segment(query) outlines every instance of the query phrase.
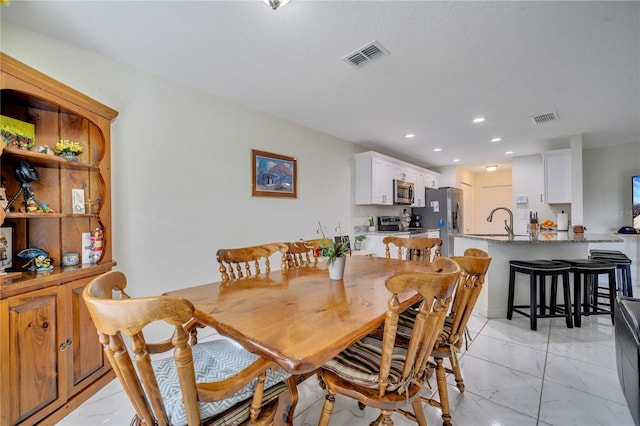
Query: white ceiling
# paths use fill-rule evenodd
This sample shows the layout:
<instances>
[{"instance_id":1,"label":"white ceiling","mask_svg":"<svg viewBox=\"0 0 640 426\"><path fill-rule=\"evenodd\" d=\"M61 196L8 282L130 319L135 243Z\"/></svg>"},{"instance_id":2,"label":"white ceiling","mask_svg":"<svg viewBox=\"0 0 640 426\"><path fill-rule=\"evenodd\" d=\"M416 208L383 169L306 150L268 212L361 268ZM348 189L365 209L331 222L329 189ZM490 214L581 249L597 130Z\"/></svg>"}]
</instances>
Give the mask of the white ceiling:
<instances>
[{"instance_id":1,"label":"white ceiling","mask_svg":"<svg viewBox=\"0 0 640 426\"><path fill-rule=\"evenodd\" d=\"M334 136L431 167L458 164L478 172L487 163L510 168L511 156L527 155L568 146L570 136L582 134L584 148L640 141L640 2L590 1L326 1L294 0L276 12L260 1L12 1L10 7L2 7L2 19L165 77ZM374 40L388 50L390 54L357 69L341 58ZM531 116L557 111L560 120L534 125ZM478 125L470 121L477 116L487 116L486 122ZM405 133L416 133L414 139L404 139ZM494 137L502 137L501 143L489 142Z\"/></svg>"}]
</instances>

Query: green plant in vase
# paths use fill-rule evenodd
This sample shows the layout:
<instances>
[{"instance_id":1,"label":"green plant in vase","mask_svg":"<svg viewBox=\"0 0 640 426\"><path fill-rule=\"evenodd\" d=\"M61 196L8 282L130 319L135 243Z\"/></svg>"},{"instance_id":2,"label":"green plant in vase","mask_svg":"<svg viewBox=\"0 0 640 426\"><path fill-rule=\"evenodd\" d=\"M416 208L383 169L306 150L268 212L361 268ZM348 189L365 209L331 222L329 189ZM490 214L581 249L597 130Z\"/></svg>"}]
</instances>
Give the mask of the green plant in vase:
<instances>
[{"instance_id":1,"label":"green plant in vase","mask_svg":"<svg viewBox=\"0 0 640 426\"><path fill-rule=\"evenodd\" d=\"M319 221L318 226L317 233L323 236L321 237L330 243L320 244L320 255L326 258L327 264L329 266L334 262L336 258L345 257L349 252L349 243L348 238L343 235L341 228L339 223L335 230L338 234L338 240L327 238L323 227Z\"/></svg>"}]
</instances>

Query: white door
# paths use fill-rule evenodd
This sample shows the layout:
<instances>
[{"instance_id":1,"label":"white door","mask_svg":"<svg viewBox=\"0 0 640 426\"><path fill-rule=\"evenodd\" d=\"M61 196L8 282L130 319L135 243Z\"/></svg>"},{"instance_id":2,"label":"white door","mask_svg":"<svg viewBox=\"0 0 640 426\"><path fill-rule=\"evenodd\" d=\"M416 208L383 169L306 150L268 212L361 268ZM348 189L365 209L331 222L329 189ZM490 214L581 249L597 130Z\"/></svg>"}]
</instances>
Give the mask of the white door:
<instances>
[{"instance_id":1,"label":"white door","mask_svg":"<svg viewBox=\"0 0 640 426\"><path fill-rule=\"evenodd\" d=\"M474 189L472 185L462 182L461 183L461 188L463 191L463 230L462 230L464 234L474 233Z\"/></svg>"},{"instance_id":2,"label":"white door","mask_svg":"<svg viewBox=\"0 0 640 426\"><path fill-rule=\"evenodd\" d=\"M500 210L494 213L492 223L486 220L493 209L497 207L506 207L513 211L512 200L512 185L496 185L494 186L483 186L481 192L481 210L480 214L481 226L481 233L488 234L502 234L506 233L505 226L505 220L509 221L509 216L506 211Z\"/></svg>"}]
</instances>

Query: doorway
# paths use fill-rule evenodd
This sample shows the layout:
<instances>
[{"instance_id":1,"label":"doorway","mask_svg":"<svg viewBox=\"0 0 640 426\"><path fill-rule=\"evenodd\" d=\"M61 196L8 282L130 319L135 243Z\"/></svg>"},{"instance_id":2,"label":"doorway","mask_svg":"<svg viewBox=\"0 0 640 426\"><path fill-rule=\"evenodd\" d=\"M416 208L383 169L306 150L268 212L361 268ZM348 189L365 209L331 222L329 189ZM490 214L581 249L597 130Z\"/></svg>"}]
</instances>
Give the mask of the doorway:
<instances>
[{"instance_id":1,"label":"doorway","mask_svg":"<svg viewBox=\"0 0 640 426\"><path fill-rule=\"evenodd\" d=\"M481 233L488 234L501 234L506 233L505 228L505 220L509 221L509 216L507 212L503 210L499 210L494 214L492 223L486 220L492 210L497 207L506 207L513 211L512 202L512 185L496 185L492 186L483 186L481 190L481 204L480 208L481 228Z\"/></svg>"}]
</instances>

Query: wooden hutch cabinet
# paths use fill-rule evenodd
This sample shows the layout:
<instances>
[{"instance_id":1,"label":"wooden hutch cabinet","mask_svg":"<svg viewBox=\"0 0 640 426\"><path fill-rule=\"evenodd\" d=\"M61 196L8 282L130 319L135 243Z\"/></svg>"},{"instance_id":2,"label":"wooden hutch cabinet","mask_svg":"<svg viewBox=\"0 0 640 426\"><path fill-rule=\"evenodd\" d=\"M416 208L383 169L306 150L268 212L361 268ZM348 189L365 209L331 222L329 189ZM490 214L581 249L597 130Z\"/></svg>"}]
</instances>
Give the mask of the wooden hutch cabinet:
<instances>
[{"instance_id":1,"label":"wooden hutch cabinet","mask_svg":"<svg viewBox=\"0 0 640 426\"><path fill-rule=\"evenodd\" d=\"M13 266L11 270L19 273L0 276L0 425L54 424L115 377L104 355L95 328L84 304L81 292L91 279L113 268L111 230L110 126L117 112L0 52L0 112L3 116L33 124L35 129L35 146L30 150L5 147L0 156L0 166L7 197L11 199L21 188L14 171L25 160L39 173L30 186L39 202L46 203L53 213L21 212L22 195L14 202L2 225L11 232ZM68 252L82 252L81 234L98 228L104 231L102 256L96 263L62 267L62 255ZM49 252L54 269L48 272L29 272L22 268L26 260L17 257L16 253L27 248L37 248ZM36 147L46 145L53 149L59 140L79 142L83 149L76 163L54 155L36 152ZM72 189L83 189L87 205L84 213L72 207Z\"/></svg>"}]
</instances>

